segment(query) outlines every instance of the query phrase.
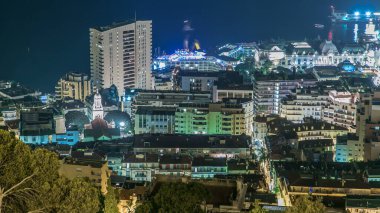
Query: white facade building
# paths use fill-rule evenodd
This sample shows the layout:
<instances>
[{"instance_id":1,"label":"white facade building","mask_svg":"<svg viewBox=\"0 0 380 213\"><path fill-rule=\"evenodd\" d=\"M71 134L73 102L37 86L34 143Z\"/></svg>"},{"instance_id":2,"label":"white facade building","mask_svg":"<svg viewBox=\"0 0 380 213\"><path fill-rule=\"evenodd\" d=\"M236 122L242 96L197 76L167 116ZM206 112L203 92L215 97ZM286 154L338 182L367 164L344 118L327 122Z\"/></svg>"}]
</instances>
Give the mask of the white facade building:
<instances>
[{"instance_id":1,"label":"white facade building","mask_svg":"<svg viewBox=\"0 0 380 213\"><path fill-rule=\"evenodd\" d=\"M141 21L122 23L112 25L104 27L90 28L90 51L91 75L95 85L98 89L103 88L108 88L114 84L117 88L119 94L123 94L125 88L133 88L152 89L151 63L152 61L152 21Z\"/></svg>"},{"instance_id":2,"label":"white facade building","mask_svg":"<svg viewBox=\"0 0 380 213\"><path fill-rule=\"evenodd\" d=\"M329 102L327 106L323 110L323 120L330 123L347 128L351 132L356 132L356 118L357 108L356 103L358 99L358 96L349 92L345 92L329 91Z\"/></svg>"},{"instance_id":3,"label":"white facade building","mask_svg":"<svg viewBox=\"0 0 380 213\"><path fill-rule=\"evenodd\" d=\"M328 40L321 43L320 48L318 51L314 49L306 42L295 42L290 44L291 50L287 52L275 45L271 50L260 50L275 65L285 67L290 69L294 67L298 69L304 69L309 68L315 66L336 66L344 61L348 61L354 64L358 63L372 67L379 64L379 51L375 50L367 50L362 47L358 46L352 46L346 45L343 49L339 51L333 42Z\"/></svg>"},{"instance_id":4,"label":"white facade building","mask_svg":"<svg viewBox=\"0 0 380 213\"><path fill-rule=\"evenodd\" d=\"M102 104L102 100L101 95L97 92L94 96L94 101L92 109L92 120L96 120L94 119L99 118L103 119L104 117L104 112Z\"/></svg>"},{"instance_id":5,"label":"white facade building","mask_svg":"<svg viewBox=\"0 0 380 213\"><path fill-rule=\"evenodd\" d=\"M302 93L301 91L297 91L296 95L294 97L283 100L281 104L280 116L286 118L286 119L295 123L304 123L304 118L311 117L318 120L322 120L322 111L323 107L327 104L328 100L328 94L311 93L313 92L307 93Z\"/></svg>"}]
</instances>

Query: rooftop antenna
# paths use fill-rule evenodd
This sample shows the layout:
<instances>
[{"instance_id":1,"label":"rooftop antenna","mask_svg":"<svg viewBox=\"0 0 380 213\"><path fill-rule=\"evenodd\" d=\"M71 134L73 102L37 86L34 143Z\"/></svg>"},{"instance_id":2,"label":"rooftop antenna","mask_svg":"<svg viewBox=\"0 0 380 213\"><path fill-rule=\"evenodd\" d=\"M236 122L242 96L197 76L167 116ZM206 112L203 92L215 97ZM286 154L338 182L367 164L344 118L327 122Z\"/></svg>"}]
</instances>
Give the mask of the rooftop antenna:
<instances>
[{"instance_id":1,"label":"rooftop antenna","mask_svg":"<svg viewBox=\"0 0 380 213\"><path fill-rule=\"evenodd\" d=\"M134 20L136 23L137 19L137 13L135 9L135 15Z\"/></svg>"}]
</instances>

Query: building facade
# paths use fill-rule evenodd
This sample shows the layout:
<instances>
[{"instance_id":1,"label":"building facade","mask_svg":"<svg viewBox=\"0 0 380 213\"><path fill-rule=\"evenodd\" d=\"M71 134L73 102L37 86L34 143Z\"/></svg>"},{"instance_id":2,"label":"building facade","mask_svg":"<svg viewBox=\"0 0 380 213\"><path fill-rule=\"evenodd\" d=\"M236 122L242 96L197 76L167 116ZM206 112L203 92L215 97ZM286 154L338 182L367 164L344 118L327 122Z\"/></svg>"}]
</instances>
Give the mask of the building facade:
<instances>
[{"instance_id":1,"label":"building facade","mask_svg":"<svg viewBox=\"0 0 380 213\"><path fill-rule=\"evenodd\" d=\"M305 75L304 78L301 76L299 76L292 80L293 79L284 80L286 79L273 80L272 78L268 79L264 78L259 78L255 79L254 84L254 91L255 113L277 114L281 113L280 112L280 108L281 100L291 93L291 91L297 88L304 87L304 88L311 87L315 86L316 81L313 77L309 75Z\"/></svg>"},{"instance_id":2,"label":"building facade","mask_svg":"<svg viewBox=\"0 0 380 213\"><path fill-rule=\"evenodd\" d=\"M280 116L286 118L286 119L295 123L302 123L304 120L304 118L311 117L318 120L322 120L322 111L323 107L327 104L328 98L328 94L322 94L315 92L307 92L302 89L296 89L296 93L293 95L286 98L282 100L281 105L280 112Z\"/></svg>"},{"instance_id":3,"label":"building facade","mask_svg":"<svg viewBox=\"0 0 380 213\"><path fill-rule=\"evenodd\" d=\"M180 104L175 114L175 132L181 134L226 134L239 135L241 134L252 135L253 111L253 101L249 99L228 99L227 101L218 103L202 104L194 104L192 103Z\"/></svg>"},{"instance_id":4,"label":"building facade","mask_svg":"<svg viewBox=\"0 0 380 213\"><path fill-rule=\"evenodd\" d=\"M117 87L119 94L123 94L125 88L133 88L152 89L151 63L152 61L152 21L136 21L116 24L104 27L90 28L90 51L91 75L95 85L98 89L103 88L107 88L114 84Z\"/></svg>"},{"instance_id":5,"label":"building facade","mask_svg":"<svg viewBox=\"0 0 380 213\"><path fill-rule=\"evenodd\" d=\"M46 144L50 143L52 140L52 136L55 132L55 128L53 114L50 110L34 110L27 112L21 112L19 127L20 135L20 140L24 142L24 143L37 145Z\"/></svg>"},{"instance_id":6,"label":"building facade","mask_svg":"<svg viewBox=\"0 0 380 213\"><path fill-rule=\"evenodd\" d=\"M176 131L174 129L175 119L175 114L176 108L172 107L167 107L139 106L136 111L134 123L134 130L135 134L151 133L172 134Z\"/></svg>"},{"instance_id":7,"label":"building facade","mask_svg":"<svg viewBox=\"0 0 380 213\"><path fill-rule=\"evenodd\" d=\"M356 107L357 98L356 94L352 94L349 92L345 92L329 91L329 100L327 105L323 109L323 120L330 123L337 125L342 126L350 130L350 132L356 132L356 121L357 105Z\"/></svg>"},{"instance_id":8,"label":"building facade","mask_svg":"<svg viewBox=\"0 0 380 213\"><path fill-rule=\"evenodd\" d=\"M62 100L65 98L70 98L84 102L86 97L92 93L92 84L90 79L88 75L81 73L68 73L63 77L59 80L55 88L56 99L58 100Z\"/></svg>"}]
</instances>

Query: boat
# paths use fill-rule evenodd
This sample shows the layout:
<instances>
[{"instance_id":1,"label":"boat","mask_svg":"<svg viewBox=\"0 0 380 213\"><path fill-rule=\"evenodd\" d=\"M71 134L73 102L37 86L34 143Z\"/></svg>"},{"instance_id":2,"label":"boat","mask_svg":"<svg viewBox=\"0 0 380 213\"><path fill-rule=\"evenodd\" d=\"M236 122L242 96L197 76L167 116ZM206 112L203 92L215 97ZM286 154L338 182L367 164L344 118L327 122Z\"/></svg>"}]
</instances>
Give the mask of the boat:
<instances>
[{"instance_id":1,"label":"boat","mask_svg":"<svg viewBox=\"0 0 380 213\"><path fill-rule=\"evenodd\" d=\"M315 26L314 24L315 28L322 29L325 27L323 24L315 24Z\"/></svg>"},{"instance_id":2,"label":"boat","mask_svg":"<svg viewBox=\"0 0 380 213\"><path fill-rule=\"evenodd\" d=\"M380 22L380 12L372 12L368 10L364 12L356 11L352 13L348 13L344 11L336 11L334 7L335 6L331 6L331 15L329 16L332 22L341 22L345 23L352 22L366 22L371 21L376 22L374 23Z\"/></svg>"}]
</instances>

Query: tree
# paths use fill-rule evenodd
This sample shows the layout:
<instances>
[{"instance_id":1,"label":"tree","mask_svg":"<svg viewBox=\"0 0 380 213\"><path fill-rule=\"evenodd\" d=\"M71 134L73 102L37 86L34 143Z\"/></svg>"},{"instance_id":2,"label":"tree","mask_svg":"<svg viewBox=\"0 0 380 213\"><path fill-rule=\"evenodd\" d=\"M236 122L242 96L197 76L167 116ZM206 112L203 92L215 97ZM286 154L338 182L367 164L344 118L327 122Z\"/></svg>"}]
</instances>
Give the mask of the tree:
<instances>
[{"instance_id":1,"label":"tree","mask_svg":"<svg viewBox=\"0 0 380 213\"><path fill-rule=\"evenodd\" d=\"M82 178L78 178L71 181L58 175L59 161L58 156L54 153L44 149L38 149L32 150L25 144L13 136L8 132L0 130L0 212L62 212L99 212L99 204L100 190L96 187L88 180Z\"/></svg>"},{"instance_id":2,"label":"tree","mask_svg":"<svg viewBox=\"0 0 380 213\"><path fill-rule=\"evenodd\" d=\"M268 211L264 209L259 205L259 201L257 200L255 200L254 206L252 210L251 209L251 213L267 213Z\"/></svg>"},{"instance_id":3,"label":"tree","mask_svg":"<svg viewBox=\"0 0 380 213\"><path fill-rule=\"evenodd\" d=\"M137 207L135 211L137 213L147 213L154 212L154 208L152 202L148 201L146 202L145 202Z\"/></svg>"},{"instance_id":4,"label":"tree","mask_svg":"<svg viewBox=\"0 0 380 213\"><path fill-rule=\"evenodd\" d=\"M73 125L77 126L80 131L82 131L84 128L85 124L89 124L90 122L89 118L82 112L78 111L71 111L67 113L66 112L65 119L65 125L67 129L69 126L73 126Z\"/></svg>"},{"instance_id":5,"label":"tree","mask_svg":"<svg viewBox=\"0 0 380 213\"><path fill-rule=\"evenodd\" d=\"M116 192L117 192L111 185L110 181L108 184L107 190L107 194L104 197L104 212L107 213L117 213L119 212L118 207L118 201Z\"/></svg>"},{"instance_id":6,"label":"tree","mask_svg":"<svg viewBox=\"0 0 380 213\"><path fill-rule=\"evenodd\" d=\"M66 192L66 196L64 196L62 201L58 212L63 213L88 213L99 212L100 208L100 200L99 202L100 194L100 190L93 186L91 182L82 178L75 178L67 184Z\"/></svg>"},{"instance_id":7,"label":"tree","mask_svg":"<svg viewBox=\"0 0 380 213\"><path fill-rule=\"evenodd\" d=\"M115 122L115 126L119 128L122 123L124 124L125 129L129 130L129 129L131 126L131 119L128 113L116 110L114 111L112 111L108 112L104 118L104 120L105 120L109 123L113 121Z\"/></svg>"},{"instance_id":8,"label":"tree","mask_svg":"<svg viewBox=\"0 0 380 213\"><path fill-rule=\"evenodd\" d=\"M181 183L164 183L160 188L151 201L144 204L140 206L136 209L136 212L201 212L201 203L208 199L210 195L208 191L202 184L196 183L187 183L189 184Z\"/></svg>"},{"instance_id":9,"label":"tree","mask_svg":"<svg viewBox=\"0 0 380 213\"><path fill-rule=\"evenodd\" d=\"M260 72L265 75L270 71L270 69L273 65L273 64L268 58L263 64L260 69Z\"/></svg>"},{"instance_id":10,"label":"tree","mask_svg":"<svg viewBox=\"0 0 380 213\"><path fill-rule=\"evenodd\" d=\"M322 204L321 199L322 198L317 198L313 199L313 197L300 196L293 202L293 206L287 208L286 213L301 213L299 212L306 213L318 213L325 212L325 206Z\"/></svg>"}]
</instances>

